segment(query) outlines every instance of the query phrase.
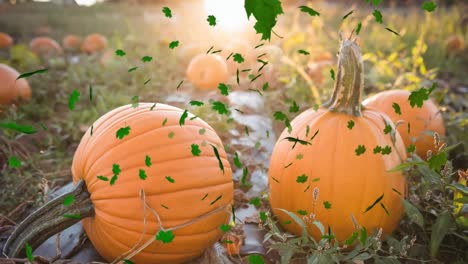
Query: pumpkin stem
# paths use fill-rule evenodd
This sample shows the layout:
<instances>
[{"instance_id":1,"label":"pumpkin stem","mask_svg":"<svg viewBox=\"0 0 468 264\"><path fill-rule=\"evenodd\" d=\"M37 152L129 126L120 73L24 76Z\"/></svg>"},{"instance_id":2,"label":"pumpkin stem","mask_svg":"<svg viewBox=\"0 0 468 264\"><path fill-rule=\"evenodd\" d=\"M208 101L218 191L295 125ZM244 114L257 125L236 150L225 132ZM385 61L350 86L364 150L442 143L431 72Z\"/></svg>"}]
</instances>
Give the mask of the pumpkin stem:
<instances>
[{"instance_id":1,"label":"pumpkin stem","mask_svg":"<svg viewBox=\"0 0 468 264\"><path fill-rule=\"evenodd\" d=\"M330 101L321 106L325 107L334 112L340 112L356 116L361 116L361 95L363 88L363 64L360 49L355 41L347 40L343 40L340 49L338 59L338 73L337 71L335 86L332 97Z\"/></svg>"},{"instance_id":2,"label":"pumpkin stem","mask_svg":"<svg viewBox=\"0 0 468 264\"><path fill-rule=\"evenodd\" d=\"M9 258L25 257L26 253L24 244L28 243L34 249L41 245L47 239L79 221L83 218L94 215L94 208L90 199L90 196L87 190L85 182L82 179L72 190L52 200L41 207L21 222L7 240L2 253ZM67 206L63 204L65 197L74 195L74 200L72 204Z\"/></svg>"}]
</instances>

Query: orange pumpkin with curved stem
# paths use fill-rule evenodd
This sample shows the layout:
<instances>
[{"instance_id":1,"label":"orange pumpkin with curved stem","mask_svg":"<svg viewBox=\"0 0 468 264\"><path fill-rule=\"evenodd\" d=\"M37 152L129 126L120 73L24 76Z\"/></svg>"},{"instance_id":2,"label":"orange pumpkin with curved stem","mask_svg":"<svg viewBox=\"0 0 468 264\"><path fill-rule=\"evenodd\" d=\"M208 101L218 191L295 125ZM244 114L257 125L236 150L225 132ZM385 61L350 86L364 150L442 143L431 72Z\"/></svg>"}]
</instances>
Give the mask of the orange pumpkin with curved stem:
<instances>
[{"instance_id":1,"label":"orange pumpkin with curved stem","mask_svg":"<svg viewBox=\"0 0 468 264\"><path fill-rule=\"evenodd\" d=\"M405 90L393 90L381 92L371 97L366 99L363 103L366 107L375 109L384 113L389 116L391 120L395 123L401 120L403 121L397 128L406 146L414 145L417 153L421 158L426 159L428 149L429 150L435 151L433 133L436 132L443 137L445 136L445 128L442 116L438 108L432 100L428 100L424 102L421 108L417 107L411 107L409 100L410 92ZM397 114L393 107L393 103L397 103L400 107L401 115Z\"/></svg>"},{"instance_id":2,"label":"orange pumpkin with curved stem","mask_svg":"<svg viewBox=\"0 0 468 264\"><path fill-rule=\"evenodd\" d=\"M222 142L212 127L199 118L191 119L193 115L178 108L163 104L139 103L137 107L127 105L114 109L101 117L88 129L80 142L73 158L72 171L76 189L51 201L26 218L16 229L5 244L5 253L9 258L23 254L26 241L34 248L42 243L39 238L46 239L55 233L79 220L65 217L65 215L78 215L90 240L101 256L110 262L116 259L126 258L135 263L182 263L197 257L222 237L221 225L229 223L233 198L232 172ZM75 199L71 206L63 206L63 200L72 193Z\"/></svg>"},{"instance_id":3,"label":"orange pumpkin with curved stem","mask_svg":"<svg viewBox=\"0 0 468 264\"><path fill-rule=\"evenodd\" d=\"M187 68L186 74L189 81L199 88L206 89L215 89L220 83L224 83L228 81L229 77L228 71L228 67L225 60L221 56L214 54L200 54L193 58Z\"/></svg>"},{"instance_id":4,"label":"orange pumpkin with curved stem","mask_svg":"<svg viewBox=\"0 0 468 264\"><path fill-rule=\"evenodd\" d=\"M30 45L31 51L37 55L42 56L53 56L58 55L63 53L63 51L60 45L54 40L48 37L35 37L30 43Z\"/></svg>"},{"instance_id":5,"label":"orange pumpkin with curved stem","mask_svg":"<svg viewBox=\"0 0 468 264\"><path fill-rule=\"evenodd\" d=\"M64 37L62 41L62 46L63 44L64 49L73 51L74 50L79 50L82 42L82 38L76 35L68 35Z\"/></svg>"},{"instance_id":6,"label":"orange pumpkin with curved stem","mask_svg":"<svg viewBox=\"0 0 468 264\"><path fill-rule=\"evenodd\" d=\"M108 45L108 42L106 37L100 34L95 33L89 35L84 39L82 43L81 48L82 51L90 54L98 52L100 52L106 49Z\"/></svg>"},{"instance_id":7,"label":"orange pumpkin with curved stem","mask_svg":"<svg viewBox=\"0 0 468 264\"><path fill-rule=\"evenodd\" d=\"M8 33L0 32L0 48L8 48L12 46L13 44L13 39L10 35L6 34Z\"/></svg>"},{"instance_id":8,"label":"orange pumpkin with curved stem","mask_svg":"<svg viewBox=\"0 0 468 264\"><path fill-rule=\"evenodd\" d=\"M19 99L29 100L31 97L31 90L29 85L26 79L22 79L16 80L16 79L20 74L14 69L9 66L4 64L0 64L0 104L5 105L10 104Z\"/></svg>"},{"instance_id":9,"label":"orange pumpkin with curved stem","mask_svg":"<svg viewBox=\"0 0 468 264\"><path fill-rule=\"evenodd\" d=\"M327 230L328 226L340 243L350 237L356 229L352 216L356 220L357 224L366 228L369 234L375 228L382 228L384 234L390 233L398 226L403 210L401 200L406 192L406 182L401 172L387 172L399 164L406 158L405 146L398 132L387 134L383 133L387 122L392 124L389 118L380 112L361 108L361 95L363 88L363 64L359 47L354 41L343 40L339 54L337 80L331 100L317 110L311 109L305 111L291 121L291 133L286 129L280 136L275 146L271 157L269 171L270 203L274 213L278 216L280 224L287 230L297 235L302 235L302 229L291 217L280 209L286 210L302 219L308 216L307 231L318 241L322 236L312 220L319 220ZM386 150L385 154L373 152L377 145ZM366 211L379 197L383 198L371 209ZM300 160L295 158L300 154L304 157Z\"/></svg>"}]
</instances>

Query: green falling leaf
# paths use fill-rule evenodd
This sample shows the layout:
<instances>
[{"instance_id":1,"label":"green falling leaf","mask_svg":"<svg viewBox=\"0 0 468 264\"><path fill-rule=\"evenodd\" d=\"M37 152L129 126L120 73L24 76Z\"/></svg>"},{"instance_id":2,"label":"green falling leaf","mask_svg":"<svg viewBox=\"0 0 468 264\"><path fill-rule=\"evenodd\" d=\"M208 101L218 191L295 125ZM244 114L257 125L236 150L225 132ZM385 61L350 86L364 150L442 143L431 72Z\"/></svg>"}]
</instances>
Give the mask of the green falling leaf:
<instances>
[{"instance_id":1,"label":"green falling leaf","mask_svg":"<svg viewBox=\"0 0 468 264\"><path fill-rule=\"evenodd\" d=\"M332 80L335 80L335 73L333 69L332 70L331 68L330 73Z\"/></svg>"},{"instance_id":2,"label":"green falling leaf","mask_svg":"<svg viewBox=\"0 0 468 264\"><path fill-rule=\"evenodd\" d=\"M16 156L12 156L8 158L8 166L11 168L17 168L21 167L21 162Z\"/></svg>"},{"instance_id":3,"label":"green falling leaf","mask_svg":"<svg viewBox=\"0 0 468 264\"><path fill-rule=\"evenodd\" d=\"M123 49L118 49L115 51L115 55L118 56L120 56L121 57L126 55L125 51L121 50Z\"/></svg>"},{"instance_id":4,"label":"green falling leaf","mask_svg":"<svg viewBox=\"0 0 468 264\"><path fill-rule=\"evenodd\" d=\"M362 24L360 21L357 25L356 30L356 35L360 35L359 34L362 28Z\"/></svg>"},{"instance_id":5,"label":"green falling leaf","mask_svg":"<svg viewBox=\"0 0 468 264\"><path fill-rule=\"evenodd\" d=\"M298 49L298 52L299 54L308 55L310 54L308 51L300 49L299 51Z\"/></svg>"},{"instance_id":6,"label":"green falling leaf","mask_svg":"<svg viewBox=\"0 0 468 264\"><path fill-rule=\"evenodd\" d=\"M161 241L165 244L168 243L172 242L175 236L171 230L166 231L162 230L160 230L156 235L156 240Z\"/></svg>"},{"instance_id":7,"label":"green falling leaf","mask_svg":"<svg viewBox=\"0 0 468 264\"><path fill-rule=\"evenodd\" d=\"M184 111L181 116L179 120L179 125L181 126L185 124L185 121L188 116L188 110L184 110Z\"/></svg>"},{"instance_id":8,"label":"green falling leaf","mask_svg":"<svg viewBox=\"0 0 468 264\"><path fill-rule=\"evenodd\" d=\"M379 10L375 9L373 13L372 13L375 18L375 21L378 23L382 24L383 22L383 18L381 12Z\"/></svg>"},{"instance_id":9,"label":"green falling leaf","mask_svg":"<svg viewBox=\"0 0 468 264\"><path fill-rule=\"evenodd\" d=\"M165 179L171 183L175 183L175 180L173 178L169 176L165 176Z\"/></svg>"},{"instance_id":10,"label":"green falling leaf","mask_svg":"<svg viewBox=\"0 0 468 264\"><path fill-rule=\"evenodd\" d=\"M190 101L190 103L189 104L193 106L200 106L204 105L204 103L200 101Z\"/></svg>"},{"instance_id":11,"label":"green falling leaf","mask_svg":"<svg viewBox=\"0 0 468 264\"><path fill-rule=\"evenodd\" d=\"M225 169L224 171L224 166L220 158L220 156L217 148L215 147L217 146L211 145L213 149L215 155L218 161L219 168L220 168L224 175Z\"/></svg>"},{"instance_id":12,"label":"green falling leaf","mask_svg":"<svg viewBox=\"0 0 468 264\"><path fill-rule=\"evenodd\" d=\"M216 17L212 15L209 15L207 19L208 24L211 26L215 26L216 24Z\"/></svg>"},{"instance_id":13,"label":"green falling leaf","mask_svg":"<svg viewBox=\"0 0 468 264\"><path fill-rule=\"evenodd\" d=\"M325 209L331 209L332 205L329 201L324 201L323 204Z\"/></svg>"},{"instance_id":14,"label":"green falling leaf","mask_svg":"<svg viewBox=\"0 0 468 264\"><path fill-rule=\"evenodd\" d=\"M148 155L146 155L145 158L145 164L147 167L151 167L152 163L151 161L151 157Z\"/></svg>"},{"instance_id":15,"label":"green falling leaf","mask_svg":"<svg viewBox=\"0 0 468 264\"><path fill-rule=\"evenodd\" d=\"M48 69L42 69L34 71L21 74L15 79L18 80L20 79L29 77L33 75L40 74L44 73L48 71Z\"/></svg>"},{"instance_id":16,"label":"green falling leaf","mask_svg":"<svg viewBox=\"0 0 468 264\"><path fill-rule=\"evenodd\" d=\"M219 114L223 115L228 115L229 113L229 111L226 105L223 103L219 101L213 101L212 104L212 109L218 112Z\"/></svg>"},{"instance_id":17,"label":"green falling leaf","mask_svg":"<svg viewBox=\"0 0 468 264\"><path fill-rule=\"evenodd\" d=\"M383 193L382 195L377 198L370 206L368 206L364 212L365 213L369 211L370 210L383 199L384 195Z\"/></svg>"},{"instance_id":18,"label":"green falling leaf","mask_svg":"<svg viewBox=\"0 0 468 264\"><path fill-rule=\"evenodd\" d=\"M237 168L241 168L242 166L242 164L240 160L237 152L235 152L233 160L234 160L234 163Z\"/></svg>"},{"instance_id":19,"label":"green falling leaf","mask_svg":"<svg viewBox=\"0 0 468 264\"><path fill-rule=\"evenodd\" d=\"M233 56L233 60L238 63L239 63L239 64L244 62L244 58L243 57L240 53L235 53Z\"/></svg>"},{"instance_id":20,"label":"green falling leaf","mask_svg":"<svg viewBox=\"0 0 468 264\"><path fill-rule=\"evenodd\" d=\"M125 126L127 127L123 127L117 130L116 134L116 138L121 139L125 138L124 137L129 135L131 129L130 126Z\"/></svg>"},{"instance_id":21,"label":"green falling leaf","mask_svg":"<svg viewBox=\"0 0 468 264\"><path fill-rule=\"evenodd\" d=\"M424 88L424 87L417 90L412 91L409 96L408 99L412 108L414 108L414 106L421 108L424 102L425 101L429 99L429 96L433 90L437 87L437 83L433 83L432 87L428 89Z\"/></svg>"},{"instance_id":22,"label":"green falling leaf","mask_svg":"<svg viewBox=\"0 0 468 264\"><path fill-rule=\"evenodd\" d=\"M164 7L163 6L162 11L166 17L171 18L172 18L172 12L170 8L168 7Z\"/></svg>"},{"instance_id":23,"label":"green falling leaf","mask_svg":"<svg viewBox=\"0 0 468 264\"><path fill-rule=\"evenodd\" d=\"M401 114L401 109L399 105L400 104L398 104L395 102L393 102L392 107L394 110L396 114L401 115L402 113Z\"/></svg>"},{"instance_id":24,"label":"green falling leaf","mask_svg":"<svg viewBox=\"0 0 468 264\"><path fill-rule=\"evenodd\" d=\"M221 94L226 96L229 95L229 86L223 83L220 83L218 86L219 91L220 89Z\"/></svg>"},{"instance_id":25,"label":"green falling leaf","mask_svg":"<svg viewBox=\"0 0 468 264\"><path fill-rule=\"evenodd\" d=\"M277 17L283 13L281 1L277 0L261 1L255 0L244 0L244 7L246 11L247 16L248 20L252 14L256 21L254 28L256 33L262 35L261 40L270 40L272 31L277 22Z\"/></svg>"},{"instance_id":26,"label":"green falling leaf","mask_svg":"<svg viewBox=\"0 0 468 264\"><path fill-rule=\"evenodd\" d=\"M80 92L77 90L73 90L69 97L68 105L70 110L74 110L75 106L75 104L79 102L80 96Z\"/></svg>"},{"instance_id":27,"label":"green falling leaf","mask_svg":"<svg viewBox=\"0 0 468 264\"><path fill-rule=\"evenodd\" d=\"M200 156L201 151L199 147L200 146L196 144L192 144L191 147L191 152L193 156Z\"/></svg>"},{"instance_id":28,"label":"green falling leaf","mask_svg":"<svg viewBox=\"0 0 468 264\"><path fill-rule=\"evenodd\" d=\"M248 260L249 264L264 264L265 262L263 256L254 254L255 255L249 255Z\"/></svg>"},{"instance_id":29,"label":"green falling leaf","mask_svg":"<svg viewBox=\"0 0 468 264\"><path fill-rule=\"evenodd\" d=\"M169 48L172 49L173 49L179 46L179 41L175 40L177 41L173 41L169 43Z\"/></svg>"},{"instance_id":30,"label":"green falling leaf","mask_svg":"<svg viewBox=\"0 0 468 264\"><path fill-rule=\"evenodd\" d=\"M75 200L75 195L71 194L66 196L65 196L63 201L63 205L68 207L69 206L73 204Z\"/></svg>"},{"instance_id":31,"label":"green falling leaf","mask_svg":"<svg viewBox=\"0 0 468 264\"><path fill-rule=\"evenodd\" d=\"M100 175L96 177L98 178L98 179L102 181L109 181L109 179L107 177Z\"/></svg>"},{"instance_id":32,"label":"green falling leaf","mask_svg":"<svg viewBox=\"0 0 468 264\"><path fill-rule=\"evenodd\" d=\"M141 58L141 61L145 63L146 62L151 62L153 58L150 56L145 56Z\"/></svg>"},{"instance_id":33,"label":"green falling leaf","mask_svg":"<svg viewBox=\"0 0 468 264\"><path fill-rule=\"evenodd\" d=\"M364 145L358 145L358 146L355 150L357 156L359 156L364 153L365 153L366 149Z\"/></svg>"},{"instance_id":34,"label":"green falling leaf","mask_svg":"<svg viewBox=\"0 0 468 264\"><path fill-rule=\"evenodd\" d=\"M143 169L139 169L139 177L141 180L145 180L147 177L146 171Z\"/></svg>"},{"instance_id":35,"label":"green falling leaf","mask_svg":"<svg viewBox=\"0 0 468 264\"><path fill-rule=\"evenodd\" d=\"M33 126L27 125L20 125L15 122L6 122L4 123L0 123L0 127L2 128L9 129L26 134L33 134L37 132L37 131Z\"/></svg>"},{"instance_id":36,"label":"green falling leaf","mask_svg":"<svg viewBox=\"0 0 468 264\"><path fill-rule=\"evenodd\" d=\"M225 233L230 231L231 230L231 226L227 224L222 224L219 228Z\"/></svg>"},{"instance_id":37,"label":"green falling leaf","mask_svg":"<svg viewBox=\"0 0 468 264\"><path fill-rule=\"evenodd\" d=\"M27 243L25 245L26 256L29 261L32 262L34 261L33 252L33 250L31 246Z\"/></svg>"},{"instance_id":38,"label":"green falling leaf","mask_svg":"<svg viewBox=\"0 0 468 264\"><path fill-rule=\"evenodd\" d=\"M347 124L347 128L351 130L354 126L355 124L356 123L352 120L349 120Z\"/></svg>"},{"instance_id":39,"label":"green falling leaf","mask_svg":"<svg viewBox=\"0 0 468 264\"><path fill-rule=\"evenodd\" d=\"M320 13L313 9L309 7L305 6L299 6L300 11L308 14L311 16L320 16Z\"/></svg>"},{"instance_id":40,"label":"green falling leaf","mask_svg":"<svg viewBox=\"0 0 468 264\"><path fill-rule=\"evenodd\" d=\"M297 176L296 181L298 183L303 183L307 182L308 176L304 174L303 174L299 176Z\"/></svg>"},{"instance_id":41,"label":"green falling leaf","mask_svg":"<svg viewBox=\"0 0 468 264\"><path fill-rule=\"evenodd\" d=\"M435 3L433 2L435 1L427 1L423 3L421 7L422 7L422 9L428 12L433 12L436 8L437 7Z\"/></svg>"}]
</instances>

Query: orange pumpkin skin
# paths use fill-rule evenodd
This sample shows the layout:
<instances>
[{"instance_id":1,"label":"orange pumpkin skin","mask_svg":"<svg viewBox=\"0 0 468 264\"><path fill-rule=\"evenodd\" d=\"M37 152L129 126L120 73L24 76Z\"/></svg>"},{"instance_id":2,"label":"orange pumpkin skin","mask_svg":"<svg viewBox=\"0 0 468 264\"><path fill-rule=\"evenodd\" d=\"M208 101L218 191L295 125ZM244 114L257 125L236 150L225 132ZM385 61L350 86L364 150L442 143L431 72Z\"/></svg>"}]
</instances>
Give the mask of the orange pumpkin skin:
<instances>
[{"instance_id":1,"label":"orange pumpkin skin","mask_svg":"<svg viewBox=\"0 0 468 264\"><path fill-rule=\"evenodd\" d=\"M401 119L405 122L401 124L397 128L406 146L407 147L414 143L416 148L416 152L421 158L426 159L428 150L436 151L433 136L426 133L436 132L443 137L445 136L445 128L442 116L438 108L432 100L428 100L424 102L421 109L416 106L412 108L408 100L410 92L405 90L392 90L379 93L365 100L363 103L366 107L375 109L384 113L389 116L391 120L395 123ZM398 115L392 107L393 103L397 103L400 107L401 111L401 115ZM408 134L408 122L410 125L410 130Z\"/></svg>"},{"instance_id":2,"label":"orange pumpkin skin","mask_svg":"<svg viewBox=\"0 0 468 264\"><path fill-rule=\"evenodd\" d=\"M338 92L331 105L323 106L316 111L312 109L306 110L291 121L292 131L284 130L278 139L271 156L269 172L270 204L280 223L285 229L299 236L302 234L302 229L285 213L279 209L284 209L302 218L304 210L307 217L320 221L327 231L328 225L340 243L350 237L356 229L351 217L354 217L358 225L365 227L370 234L374 228L382 228L383 234L388 234L396 228L403 213L401 198L392 188L405 195L406 189L405 180L401 172L386 172L401 163L406 157L404 144L399 134L395 133L396 140L394 145L389 134L384 134L385 123L384 118L391 122L383 113L370 110L360 111L360 100L355 104L358 114L348 114L350 102L344 99L342 88L337 88ZM389 212L389 217L379 204L364 214L365 209L383 194L385 195L381 201ZM318 242L322 235L312 222L307 222L308 231ZM373 149L378 145L382 147L391 146L391 151L388 155L374 154ZM357 72L346 69L338 72L337 81L342 79L341 75L358 76ZM345 40L340 53L342 57L349 52L349 40ZM286 137L298 138L312 143L307 145L291 142ZM359 145L365 145L366 151L358 156L355 151ZM363 61L357 51L352 60L347 61ZM354 122L352 129L347 128L350 120ZM326 202L332 205L328 210L325 206ZM297 159L298 154L303 155L303 159ZM293 223L285 224L286 220Z\"/></svg>"},{"instance_id":3,"label":"orange pumpkin skin","mask_svg":"<svg viewBox=\"0 0 468 264\"><path fill-rule=\"evenodd\" d=\"M63 44L64 49L69 50L77 50L80 48L82 41L81 37L80 37L76 35L68 35L64 37L62 41L62 46Z\"/></svg>"},{"instance_id":4,"label":"orange pumpkin skin","mask_svg":"<svg viewBox=\"0 0 468 264\"><path fill-rule=\"evenodd\" d=\"M23 79L15 80L20 74L14 69L9 66L4 64L0 64L0 105L6 105L10 104L19 99L29 100L31 97L31 90L27 80Z\"/></svg>"},{"instance_id":5,"label":"orange pumpkin skin","mask_svg":"<svg viewBox=\"0 0 468 264\"><path fill-rule=\"evenodd\" d=\"M100 34L95 33L95 34L88 35L83 41L81 48L82 52L85 52L90 54L102 51L106 49L108 45L107 38L104 36Z\"/></svg>"},{"instance_id":6,"label":"orange pumpkin skin","mask_svg":"<svg viewBox=\"0 0 468 264\"><path fill-rule=\"evenodd\" d=\"M52 56L62 54L62 49L60 45L54 40L48 37L35 37L30 43L30 45L31 51L37 55L42 56Z\"/></svg>"},{"instance_id":7,"label":"orange pumpkin skin","mask_svg":"<svg viewBox=\"0 0 468 264\"><path fill-rule=\"evenodd\" d=\"M221 83L225 83L229 79L228 68L225 60L221 56L214 54L199 54L192 59L187 68L186 74L189 81L199 88L206 89L213 89L217 87Z\"/></svg>"},{"instance_id":8,"label":"orange pumpkin skin","mask_svg":"<svg viewBox=\"0 0 468 264\"><path fill-rule=\"evenodd\" d=\"M221 207L226 207L226 211L220 211L183 228L173 231L175 237L172 242L164 244L160 241L154 242L130 260L136 263L181 263L199 256L222 236L219 226L228 222L230 206L233 200L232 172L221 141L214 130L206 123L198 118L190 120L191 114L183 126L179 125L179 120L183 112L181 109L159 103L151 110L153 103L140 103L135 109L130 105L122 106L107 113L94 123L92 137L89 129L81 140L74 157L72 167L73 178L75 182L81 179L85 180L90 196L95 208L95 216L83 219L83 224L88 236L99 253L109 262L132 248L139 240L144 229L143 218L143 205L139 195L142 188L145 192L148 205L158 212L165 229L180 225ZM150 240L158 231L158 223L150 211L146 209L147 217L147 231L142 241ZM121 171L114 185L110 185L108 181L101 181L96 176L101 175L111 179L113 164L119 164ZM116 139L116 130L130 125L130 134L122 139ZM211 145L216 145L225 170L223 175ZM199 157L191 154L191 144L198 144L201 152ZM146 180L139 179L139 169L144 169L147 176ZM151 158L151 167L145 165L146 154ZM165 176L169 176L176 182L170 183ZM210 205L218 196L222 196L219 200ZM167 137L170 132L174 133L172 138ZM205 130L205 134L199 134L201 129ZM168 123L162 124L166 118Z\"/></svg>"},{"instance_id":9,"label":"orange pumpkin skin","mask_svg":"<svg viewBox=\"0 0 468 264\"><path fill-rule=\"evenodd\" d=\"M13 38L9 35L5 33L1 32L0 33L0 48L8 48L12 46L13 44Z\"/></svg>"}]
</instances>

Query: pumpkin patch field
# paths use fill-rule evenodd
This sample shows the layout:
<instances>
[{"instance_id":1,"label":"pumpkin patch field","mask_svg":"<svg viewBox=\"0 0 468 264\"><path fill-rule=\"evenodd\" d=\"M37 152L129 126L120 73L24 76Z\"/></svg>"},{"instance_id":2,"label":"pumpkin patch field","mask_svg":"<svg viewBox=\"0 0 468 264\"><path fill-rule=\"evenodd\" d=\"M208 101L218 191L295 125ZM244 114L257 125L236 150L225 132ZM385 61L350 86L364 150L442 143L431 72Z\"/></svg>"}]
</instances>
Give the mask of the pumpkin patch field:
<instances>
[{"instance_id":1,"label":"pumpkin patch field","mask_svg":"<svg viewBox=\"0 0 468 264\"><path fill-rule=\"evenodd\" d=\"M142 264L165 263L251 264L392 263L468 263L468 5L466 1L332 0L189 0L185 1L111 0L0 1L0 263L47 263L62 264L97 263Z\"/></svg>"}]
</instances>

